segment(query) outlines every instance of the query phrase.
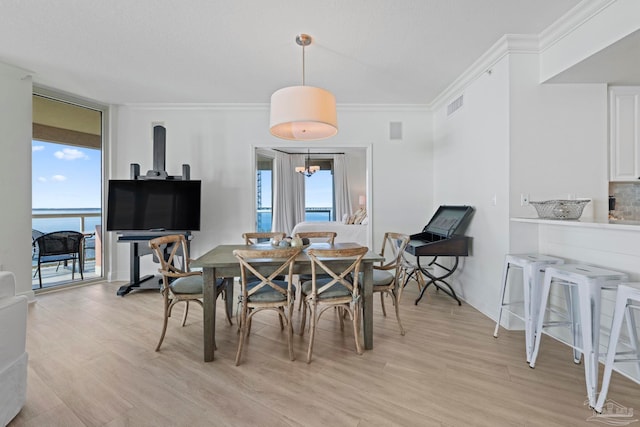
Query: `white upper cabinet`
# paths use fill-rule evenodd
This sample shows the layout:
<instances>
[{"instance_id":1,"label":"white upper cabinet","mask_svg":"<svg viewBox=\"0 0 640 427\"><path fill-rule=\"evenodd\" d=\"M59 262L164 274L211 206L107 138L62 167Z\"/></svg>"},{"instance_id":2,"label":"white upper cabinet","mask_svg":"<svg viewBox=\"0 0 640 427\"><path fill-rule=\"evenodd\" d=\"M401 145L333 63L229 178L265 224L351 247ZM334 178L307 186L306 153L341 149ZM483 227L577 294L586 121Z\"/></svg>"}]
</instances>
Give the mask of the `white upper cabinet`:
<instances>
[{"instance_id":1,"label":"white upper cabinet","mask_svg":"<svg viewBox=\"0 0 640 427\"><path fill-rule=\"evenodd\" d=\"M640 181L640 141L639 137L640 125L640 87L636 86L610 87L609 92L610 124L610 181Z\"/></svg>"}]
</instances>

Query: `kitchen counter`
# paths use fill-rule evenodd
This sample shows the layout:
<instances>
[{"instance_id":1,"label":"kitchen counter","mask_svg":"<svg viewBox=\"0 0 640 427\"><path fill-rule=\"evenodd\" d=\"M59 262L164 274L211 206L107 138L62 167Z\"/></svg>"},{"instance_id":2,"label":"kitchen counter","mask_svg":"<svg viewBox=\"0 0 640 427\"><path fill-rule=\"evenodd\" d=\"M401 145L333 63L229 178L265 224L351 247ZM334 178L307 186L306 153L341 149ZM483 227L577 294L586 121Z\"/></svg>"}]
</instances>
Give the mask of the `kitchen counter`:
<instances>
[{"instance_id":1,"label":"kitchen counter","mask_svg":"<svg viewBox=\"0 0 640 427\"><path fill-rule=\"evenodd\" d=\"M563 226L572 227L595 228L618 230L640 231L640 221L617 220L585 218L582 218L578 220L559 220L535 218L513 217L510 221L517 222L538 224Z\"/></svg>"},{"instance_id":2,"label":"kitchen counter","mask_svg":"<svg viewBox=\"0 0 640 427\"><path fill-rule=\"evenodd\" d=\"M566 263L584 263L629 274L629 282L640 282L640 221L632 221L584 218L577 220L555 220L535 218L511 218L510 227L512 236L511 249L513 253L523 253L536 252L563 258ZM599 353L604 354L608 340L607 329L611 323L615 301L615 292L608 291L602 293L602 325L604 326L600 340L601 347ZM568 328L551 328L550 335L565 342L571 342L571 334ZM634 364L620 364L620 369L629 377L640 381L640 378ZM565 295L556 287L551 290L554 301L563 301Z\"/></svg>"}]
</instances>

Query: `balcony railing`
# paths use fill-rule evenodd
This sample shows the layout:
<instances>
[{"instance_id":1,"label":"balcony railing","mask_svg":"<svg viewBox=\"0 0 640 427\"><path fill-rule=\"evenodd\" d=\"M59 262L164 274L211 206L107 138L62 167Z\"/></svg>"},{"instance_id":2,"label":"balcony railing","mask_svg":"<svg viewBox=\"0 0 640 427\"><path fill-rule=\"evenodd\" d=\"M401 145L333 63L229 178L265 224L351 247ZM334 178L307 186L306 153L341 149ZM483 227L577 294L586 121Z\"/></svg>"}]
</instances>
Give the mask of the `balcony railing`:
<instances>
[{"instance_id":1,"label":"balcony railing","mask_svg":"<svg viewBox=\"0 0 640 427\"><path fill-rule=\"evenodd\" d=\"M96 226L101 224L101 209L34 209L32 212L32 228L41 232L46 233L56 231L77 231L85 233L85 261L95 261L95 251L96 243L95 238Z\"/></svg>"}]
</instances>

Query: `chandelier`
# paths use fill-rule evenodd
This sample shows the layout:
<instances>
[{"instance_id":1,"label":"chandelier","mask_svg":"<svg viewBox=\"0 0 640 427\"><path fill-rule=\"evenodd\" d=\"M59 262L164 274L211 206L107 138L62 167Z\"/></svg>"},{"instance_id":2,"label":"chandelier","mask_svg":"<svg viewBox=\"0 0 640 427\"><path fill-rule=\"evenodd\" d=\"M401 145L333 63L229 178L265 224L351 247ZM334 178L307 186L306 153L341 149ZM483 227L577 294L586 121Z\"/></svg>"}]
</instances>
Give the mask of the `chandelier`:
<instances>
[{"instance_id":1,"label":"chandelier","mask_svg":"<svg viewBox=\"0 0 640 427\"><path fill-rule=\"evenodd\" d=\"M332 93L324 89L305 85L305 47L311 44L312 38L306 34L301 34L296 37L296 43L302 47L302 85L282 88L273 93L271 97L270 120L270 131L273 136L289 140L317 140L334 136L337 132L337 118L335 97Z\"/></svg>"},{"instance_id":2,"label":"chandelier","mask_svg":"<svg viewBox=\"0 0 640 427\"><path fill-rule=\"evenodd\" d=\"M306 177L310 177L312 175L316 172L320 170L320 166L315 165L311 165L309 149L308 152L307 156L305 160L305 165L304 167L300 166L295 168L295 172L300 173L306 176Z\"/></svg>"}]
</instances>

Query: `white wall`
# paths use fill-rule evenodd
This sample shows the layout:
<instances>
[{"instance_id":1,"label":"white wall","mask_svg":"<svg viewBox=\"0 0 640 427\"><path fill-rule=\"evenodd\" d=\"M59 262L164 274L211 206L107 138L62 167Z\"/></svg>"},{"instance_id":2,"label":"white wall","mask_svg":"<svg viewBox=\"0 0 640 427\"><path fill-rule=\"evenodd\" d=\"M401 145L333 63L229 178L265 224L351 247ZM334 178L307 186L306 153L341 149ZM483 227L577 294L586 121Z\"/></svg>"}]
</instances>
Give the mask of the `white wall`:
<instances>
[{"instance_id":1,"label":"white wall","mask_svg":"<svg viewBox=\"0 0 640 427\"><path fill-rule=\"evenodd\" d=\"M597 218L606 218L608 213L607 84L538 84L538 55L524 54L512 54L510 60L511 73L510 91L511 131L510 216L536 217L534 206L520 206L520 194L528 194L531 200L537 201L570 197L588 197L592 199L588 211L592 211Z\"/></svg>"},{"instance_id":2,"label":"white wall","mask_svg":"<svg viewBox=\"0 0 640 427\"><path fill-rule=\"evenodd\" d=\"M472 251L468 257L460 259L459 273L455 275L452 285L458 296L484 313L491 313L496 309L498 292L496 288L501 269L501 260L508 247L509 130L509 64L507 56L493 66L490 73L484 73L466 87L463 94L464 106L448 117L445 106L436 111L434 127L434 194L435 206L442 204L465 204L475 207L475 213L465 234L472 238Z\"/></svg>"},{"instance_id":3,"label":"white wall","mask_svg":"<svg viewBox=\"0 0 640 427\"><path fill-rule=\"evenodd\" d=\"M600 216L606 215L607 193L607 94L605 85L542 85L538 83L538 55L530 53L511 53L501 59L485 73L469 84L464 91L464 106L447 118L444 106L435 116L434 165L434 198L437 204L469 204L477 208L467 234L473 238L473 254L465 259L461 271L454 281L454 288L467 302L492 318L496 318L503 259L506 253L536 250L538 246L537 234L519 224L510 224L509 218L513 216L536 216L533 206L520 207L520 193L528 194L532 200L566 197L570 194L580 197L591 197ZM495 194L496 206L492 200Z\"/></svg>"},{"instance_id":4,"label":"white wall","mask_svg":"<svg viewBox=\"0 0 640 427\"><path fill-rule=\"evenodd\" d=\"M0 155L0 198L3 202L0 211L0 239L3 243L0 247L0 264L2 270L12 272L16 275L17 285L17 293L26 295L32 299L33 295L31 288L31 246L30 242L31 216L31 160L32 86L31 77L24 71L0 63L0 122L2 155Z\"/></svg>"},{"instance_id":5,"label":"white wall","mask_svg":"<svg viewBox=\"0 0 640 427\"><path fill-rule=\"evenodd\" d=\"M203 180L201 231L196 233L192 246L192 255L197 256L218 244L238 242L242 233L254 229L253 218L255 205L252 148L260 146L269 147L283 147L300 145L273 138L268 131L268 106L154 105L122 106L114 110L110 158L110 179L129 179L129 163L140 163L142 174L152 168L152 122L162 122L167 130L166 169L170 175L180 175L182 163L191 165L191 178ZM339 106L338 113L340 131L336 137L314 143L321 147L371 147L372 179L370 185L374 246L378 248L383 232L389 230L411 233L421 230L430 215L433 196L430 116L426 108L408 107L373 107ZM110 240L108 278L112 280L127 280L129 276L129 245L115 243L113 233L107 233ZM390 121L401 121L403 125L403 141L389 141L389 125ZM152 264L149 257L144 257L141 264L141 274L156 272L157 266Z\"/></svg>"}]
</instances>

